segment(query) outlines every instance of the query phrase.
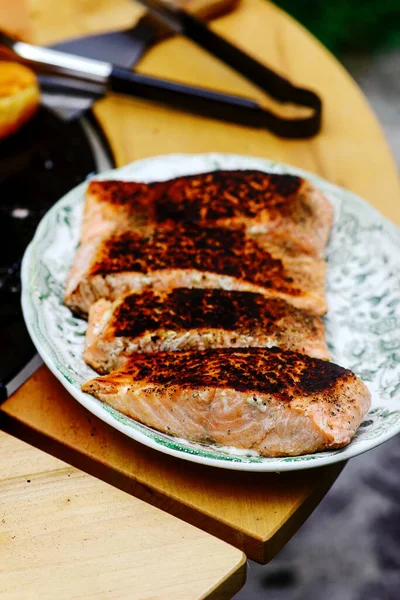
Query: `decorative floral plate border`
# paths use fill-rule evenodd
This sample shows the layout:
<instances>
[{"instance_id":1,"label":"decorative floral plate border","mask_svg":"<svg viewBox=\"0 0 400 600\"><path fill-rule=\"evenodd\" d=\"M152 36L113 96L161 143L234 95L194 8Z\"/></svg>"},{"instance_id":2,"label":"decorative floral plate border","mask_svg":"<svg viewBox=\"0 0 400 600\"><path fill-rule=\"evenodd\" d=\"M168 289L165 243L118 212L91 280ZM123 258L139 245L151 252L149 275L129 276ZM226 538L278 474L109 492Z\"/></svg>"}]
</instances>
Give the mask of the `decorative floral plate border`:
<instances>
[{"instance_id":1,"label":"decorative floral plate border","mask_svg":"<svg viewBox=\"0 0 400 600\"><path fill-rule=\"evenodd\" d=\"M291 173L306 177L328 197L335 209L335 222L327 250L328 270L327 290L330 309L326 321L327 339L333 360L357 373L368 385L372 395L372 407L351 443L344 449L295 457L265 458L251 452L192 443L160 433L125 416L80 390L81 383L96 374L82 360L86 322L73 316L63 304L63 289L78 241L86 182L79 185L58 202L43 218L24 257L22 271L22 304L26 323L32 338L45 363L72 395L93 414L135 440L162 452L191 461L224 468L251 471L287 471L321 466L351 458L384 442L400 431L400 230L359 197L312 174L290 166L256 158L229 154L210 153L195 155L168 155L141 160L119 169L103 173L95 178L133 179L145 182L218 169L256 169L277 173Z\"/></svg>"}]
</instances>

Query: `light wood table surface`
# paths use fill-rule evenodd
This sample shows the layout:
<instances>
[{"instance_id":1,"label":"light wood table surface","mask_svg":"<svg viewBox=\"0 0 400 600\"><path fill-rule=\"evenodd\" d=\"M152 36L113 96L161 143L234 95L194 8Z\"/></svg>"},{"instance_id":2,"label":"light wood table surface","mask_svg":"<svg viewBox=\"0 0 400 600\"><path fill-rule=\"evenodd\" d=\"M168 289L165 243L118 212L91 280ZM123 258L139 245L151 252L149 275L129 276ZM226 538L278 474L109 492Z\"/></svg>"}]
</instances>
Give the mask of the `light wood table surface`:
<instances>
[{"instance_id":1,"label":"light wood table surface","mask_svg":"<svg viewBox=\"0 0 400 600\"><path fill-rule=\"evenodd\" d=\"M400 191L396 168L379 125L361 92L343 68L310 34L274 5L264 0L243 0L235 11L217 20L213 25L218 32L299 84L316 89L323 97L325 109L322 133L310 141L284 141L265 131L219 122L121 96L111 96L97 103L95 113L113 149L117 164L122 165L139 158L162 153L220 151L259 156L290 163L314 172L363 196L394 222L400 223ZM223 471L188 463L163 455L137 444L93 417L73 400L44 366L12 397L3 405L8 429L85 470L243 549L250 558L263 562L272 558L312 511L340 472L340 466L282 474L260 474ZM260 93L233 71L184 38L175 38L162 41L144 57L138 68L142 72L260 98ZM69 0L62 3L62 15L52 9L52 0L31 0L33 38L38 44L87 31L93 32L121 26L121 20L115 24L105 8L108 2ZM126 23L133 20L132 3L118 0L113 15ZM108 16L101 19L101 9Z\"/></svg>"},{"instance_id":2,"label":"light wood table surface","mask_svg":"<svg viewBox=\"0 0 400 600\"><path fill-rule=\"evenodd\" d=\"M0 571L0 597L5 600L69 600L90 599L169 600L230 599L242 586L245 576L245 557L242 552L188 524L54 458L0 431L0 546L1 550Z\"/></svg>"}]
</instances>

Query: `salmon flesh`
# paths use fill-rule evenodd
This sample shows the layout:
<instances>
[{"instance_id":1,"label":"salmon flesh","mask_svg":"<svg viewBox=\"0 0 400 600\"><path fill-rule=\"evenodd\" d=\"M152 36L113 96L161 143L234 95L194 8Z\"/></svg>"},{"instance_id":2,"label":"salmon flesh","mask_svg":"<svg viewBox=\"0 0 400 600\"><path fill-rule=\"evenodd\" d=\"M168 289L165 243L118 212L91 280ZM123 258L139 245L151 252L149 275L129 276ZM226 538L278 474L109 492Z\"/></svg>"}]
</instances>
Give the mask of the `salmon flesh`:
<instances>
[{"instance_id":1,"label":"salmon flesh","mask_svg":"<svg viewBox=\"0 0 400 600\"><path fill-rule=\"evenodd\" d=\"M99 238L95 236L78 248L66 285L65 302L74 312L86 315L94 302L101 298L112 300L131 291L142 291L148 287L161 291L168 291L177 287L200 288L214 288L257 292L269 297L282 298L297 307L322 316L327 310L325 291L326 264L324 260L298 251L291 246L277 245L270 240L267 235L249 234L242 229L233 230L221 227L208 227L193 223L180 223L176 225L161 225L156 229L127 230Z\"/></svg>"},{"instance_id":2,"label":"salmon flesh","mask_svg":"<svg viewBox=\"0 0 400 600\"><path fill-rule=\"evenodd\" d=\"M350 371L330 362L274 347L269 349L253 348L135 354L118 370L87 382L82 387L83 391L93 395L122 413L146 425L166 433L193 441L254 450L267 457L292 456L341 447L348 444L370 406L370 395L364 383Z\"/></svg>"},{"instance_id":3,"label":"salmon flesh","mask_svg":"<svg viewBox=\"0 0 400 600\"><path fill-rule=\"evenodd\" d=\"M323 256L333 219L333 208L323 194L302 177L286 174L274 174L253 170L219 170L212 172L183 176L161 182L146 183L115 181L91 181L87 190L81 241L100 234L109 234L119 226L134 228L145 226L158 226L164 223L195 222L200 224L236 228L245 228L247 232L268 234L280 239L292 240L302 251Z\"/></svg>"},{"instance_id":4,"label":"salmon flesh","mask_svg":"<svg viewBox=\"0 0 400 600\"><path fill-rule=\"evenodd\" d=\"M223 347L265 347L278 346L284 349L293 350L323 359L329 358L324 335L324 326L321 318L295 308L283 300L267 298L260 294L216 289L198 289L178 288L168 292L156 292L152 290L126 295L112 302L100 298L90 309L84 356L85 361L98 372L105 373L120 367L132 353L186 350L200 350Z\"/></svg>"}]
</instances>

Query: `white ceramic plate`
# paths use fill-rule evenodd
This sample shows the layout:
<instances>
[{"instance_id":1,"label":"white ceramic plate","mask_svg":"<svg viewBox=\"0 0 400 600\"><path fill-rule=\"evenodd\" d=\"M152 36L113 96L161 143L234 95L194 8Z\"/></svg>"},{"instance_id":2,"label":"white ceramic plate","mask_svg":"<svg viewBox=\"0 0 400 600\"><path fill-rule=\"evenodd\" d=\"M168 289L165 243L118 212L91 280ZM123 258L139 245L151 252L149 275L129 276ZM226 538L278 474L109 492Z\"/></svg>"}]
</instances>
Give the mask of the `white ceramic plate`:
<instances>
[{"instance_id":1,"label":"white ceramic plate","mask_svg":"<svg viewBox=\"0 0 400 600\"><path fill-rule=\"evenodd\" d=\"M81 384L97 374L84 363L82 356L86 322L74 317L63 304L63 289L78 241L86 183L79 185L58 202L44 217L24 257L22 272L22 302L25 319L32 338L45 363L74 397L93 414L135 440L162 452L191 461L224 468L251 471L288 471L321 466L348 459L379 445L400 431L400 231L364 201L353 194L299 169L262 159L222 154L201 154L197 155L170 155L141 160L120 169L101 174L98 178L131 179L145 182L218 169L256 169L277 173L291 173L306 177L325 193L335 207L335 222L327 251L328 267L327 291L330 310L326 320L327 338L333 361L351 369L366 382L372 394L372 408L350 445L343 449L297 457L265 458L243 451L192 443L160 433L129 418L81 391Z\"/></svg>"}]
</instances>

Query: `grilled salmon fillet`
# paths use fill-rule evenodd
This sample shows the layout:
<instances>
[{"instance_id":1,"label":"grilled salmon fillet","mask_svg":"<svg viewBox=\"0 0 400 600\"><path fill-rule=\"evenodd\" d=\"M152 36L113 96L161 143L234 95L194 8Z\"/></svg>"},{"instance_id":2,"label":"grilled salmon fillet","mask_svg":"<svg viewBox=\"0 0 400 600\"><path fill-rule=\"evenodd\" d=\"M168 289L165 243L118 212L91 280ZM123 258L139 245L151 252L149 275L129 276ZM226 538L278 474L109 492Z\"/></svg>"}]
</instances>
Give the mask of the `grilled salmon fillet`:
<instances>
[{"instance_id":1,"label":"grilled salmon fillet","mask_svg":"<svg viewBox=\"0 0 400 600\"><path fill-rule=\"evenodd\" d=\"M151 228L118 232L104 238L95 237L79 247L66 285L65 302L73 311L86 315L92 303L101 298L112 300L131 291L142 291L147 287L167 291L177 287L200 288L218 288L257 292L269 296L283 298L295 306L319 315L326 313L325 283L326 265L324 260L296 251L289 247L274 245L266 235L251 235L242 230L202 226L196 223L180 223L175 225L161 225L156 229Z\"/></svg>"},{"instance_id":2,"label":"grilled salmon fillet","mask_svg":"<svg viewBox=\"0 0 400 600\"><path fill-rule=\"evenodd\" d=\"M301 354L276 348L264 349L257 348L239 349L230 348L199 351L169 352L133 355L121 369L87 382L81 388L126 415L160 431L189 440L255 450L264 456L283 456L298 455L340 447L348 444L370 406L370 395L364 383L350 371L334 364Z\"/></svg>"},{"instance_id":3,"label":"grilled salmon fillet","mask_svg":"<svg viewBox=\"0 0 400 600\"><path fill-rule=\"evenodd\" d=\"M300 310L280 299L271 299L255 293L215 289L200 289L178 288L168 292L158 292L147 290L141 293L131 293L113 302L102 299L96 302L90 309L84 356L85 361L98 372L105 373L122 366L131 354L138 352L151 352L228 347L265 347L278 346L284 349L294 350L323 359L329 358L324 336L324 326L321 318Z\"/></svg>"},{"instance_id":4,"label":"grilled salmon fillet","mask_svg":"<svg viewBox=\"0 0 400 600\"><path fill-rule=\"evenodd\" d=\"M275 237L289 239L303 251L323 256L333 218L333 208L323 194L304 179L293 175L272 174L254 170L218 170L213 172L178 177L164 182L145 183L117 181L91 181L87 190L82 232L82 239L87 240L92 236L111 232L118 226L136 228L143 225L156 226L162 223L193 222L231 228L243 228L252 233L268 233Z\"/></svg>"}]
</instances>

